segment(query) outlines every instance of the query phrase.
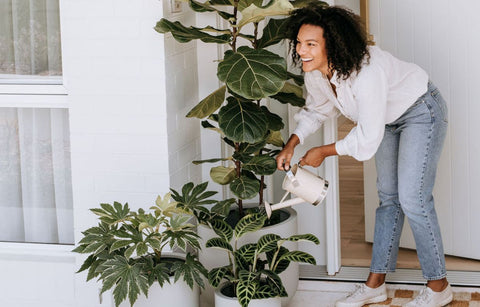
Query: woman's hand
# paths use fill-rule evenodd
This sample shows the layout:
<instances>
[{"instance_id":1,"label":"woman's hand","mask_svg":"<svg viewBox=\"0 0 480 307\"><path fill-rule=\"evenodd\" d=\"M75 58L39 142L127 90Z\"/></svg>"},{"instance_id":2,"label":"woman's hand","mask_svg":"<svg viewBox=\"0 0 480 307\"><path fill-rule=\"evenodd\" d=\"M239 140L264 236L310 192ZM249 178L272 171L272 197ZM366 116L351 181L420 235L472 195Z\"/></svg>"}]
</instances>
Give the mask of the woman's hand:
<instances>
[{"instance_id":1,"label":"woman's hand","mask_svg":"<svg viewBox=\"0 0 480 307\"><path fill-rule=\"evenodd\" d=\"M301 158L299 162L301 166L307 165L315 167L317 167L321 165L326 157L334 155L338 155L337 154L335 147L335 143L327 145L312 148Z\"/></svg>"},{"instance_id":2,"label":"woman's hand","mask_svg":"<svg viewBox=\"0 0 480 307\"><path fill-rule=\"evenodd\" d=\"M289 170L290 168L290 163L294 153L294 150L295 146L299 144L299 139L297 135L294 134L293 133L282 150L277 156L276 158L277 164L277 169L280 170Z\"/></svg>"},{"instance_id":3,"label":"woman's hand","mask_svg":"<svg viewBox=\"0 0 480 307\"><path fill-rule=\"evenodd\" d=\"M281 152L277 155L276 159L277 163L277 169L280 170L289 170L290 168L290 163L294 153L294 149L291 147L284 147Z\"/></svg>"}]
</instances>

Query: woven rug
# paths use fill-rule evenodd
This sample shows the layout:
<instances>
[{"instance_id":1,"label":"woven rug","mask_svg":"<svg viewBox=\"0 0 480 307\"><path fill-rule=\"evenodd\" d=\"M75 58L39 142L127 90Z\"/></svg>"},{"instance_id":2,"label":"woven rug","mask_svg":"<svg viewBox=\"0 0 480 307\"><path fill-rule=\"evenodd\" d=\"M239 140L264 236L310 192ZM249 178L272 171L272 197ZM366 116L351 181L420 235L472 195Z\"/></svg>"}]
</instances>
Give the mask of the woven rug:
<instances>
[{"instance_id":1,"label":"woven rug","mask_svg":"<svg viewBox=\"0 0 480 307\"><path fill-rule=\"evenodd\" d=\"M394 289L388 289L387 292L388 297L387 301L381 303L365 305L371 307L384 307L388 306L395 307L400 307L408 302L418 295L419 291L408 290ZM453 292L453 301L446 306L450 307L480 307L480 292Z\"/></svg>"}]
</instances>

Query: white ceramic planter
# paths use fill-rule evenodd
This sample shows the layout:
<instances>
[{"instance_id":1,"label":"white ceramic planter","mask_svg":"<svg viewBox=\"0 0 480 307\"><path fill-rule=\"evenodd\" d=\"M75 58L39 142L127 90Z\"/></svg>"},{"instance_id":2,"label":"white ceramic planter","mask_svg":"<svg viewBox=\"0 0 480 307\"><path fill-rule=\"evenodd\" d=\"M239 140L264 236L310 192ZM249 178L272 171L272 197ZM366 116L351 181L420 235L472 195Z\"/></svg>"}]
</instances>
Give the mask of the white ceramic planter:
<instances>
[{"instance_id":1,"label":"white ceramic planter","mask_svg":"<svg viewBox=\"0 0 480 307\"><path fill-rule=\"evenodd\" d=\"M150 307L167 306L190 307L199 307L199 289L197 285L194 286L193 291L181 278L176 282L174 282L174 277L170 277L170 283L165 283L162 288L156 281L148 291L148 298L142 293L134 304L134 307ZM173 253L171 254L167 254L168 257L177 257L183 259L185 258L182 254ZM119 307L131 307L127 297L127 300L121 303Z\"/></svg>"},{"instance_id":2,"label":"white ceramic planter","mask_svg":"<svg viewBox=\"0 0 480 307\"><path fill-rule=\"evenodd\" d=\"M215 307L241 307L241 306L237 299L226 296L221 292L219 287L215 292L214 303L215 301ZM248 307L279 307L282 305L281 298L277 297L276 298L260 299L255 299L250 301Z\"/></svg>"},{"instance_id":3,"label":"white ceramic planter","mask_svg":"<svg viewBox=\"0 0 480 307\"><path fill-rule=\"evenodd\" d=\"M290 214L289 218L281 223L263 228L258 231L246 234L239 241L239 246L248 243L257 242L260 237L269 233L273 233L283 237L287 237L298 233L297 220L297 214L295 210L291 208L281 209L286 211ZM199 254L199 261L209 270L213 268L228 264L226 253L221 250L213 248L206 248L205 243L211 238L216 237L214 231L203 225L199 225L197 231L201 239L202 248ZM288 306L288 304L295 294L298 286L299 274L299 263L292 262L286 270L279 275L288 294L288 297L281 298L282 306ZM206 288L201 292L200 299L200 307L212 307L214 303L214 295L215 289L206 282ZM294 250L298 249L298 242L287 242L283 245L290 250Z\"/></svg>"}]
</instances>

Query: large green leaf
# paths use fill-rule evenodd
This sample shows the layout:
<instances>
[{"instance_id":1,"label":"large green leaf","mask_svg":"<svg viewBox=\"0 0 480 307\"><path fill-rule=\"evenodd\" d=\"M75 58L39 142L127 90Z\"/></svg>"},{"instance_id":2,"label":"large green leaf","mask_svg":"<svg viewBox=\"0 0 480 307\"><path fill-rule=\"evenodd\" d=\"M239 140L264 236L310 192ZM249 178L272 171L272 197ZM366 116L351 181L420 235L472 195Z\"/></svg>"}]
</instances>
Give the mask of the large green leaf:
<instances>
[{"instance_id":1,"label":"large green leaf","mask_svg":"<svg viewBox=\"0 0 480 307\"><path fill-rule=\"evenodd\" d=\"M213 219L210 224L215 233L219 236L223 238L226 242L230 242L232 240L233 236L233 230L232 228L225 220L221 219Z\"/></svg>"},{"instance_id":2,"label":"large green leaf","mask_svg":"<svg viewBox=\"0 0 480 307\"><path fill-rule=\"evenodd\" d=\"M208 273L207 269L191 254L187 252L186 256L185 261L181 261L175 262L171 269L174 273L174 281L177 282L181 276L188 286L193 290L194 284L198 284L203 289L205 285L202 276L207 277Z\"/></svg>"},{"instance_id":3,"label":"large green leaf","mask_svg":"<svg viewBox=\"0 0 480 307\"><path fill-rule=\"evenodd\" d=\"M287 78L286 60L278 55L263 49L256 50L246 46L242 46L235 52L228 50L225 54L224 59L218 66L217 76L221 81L225 82L230 90L243 97L255 100L261 99L276 94L282 89Z\"/></svg>"},{"instance_id":4,"label":"large green leaf","mask_svg":"<svg viewBox=\"0 0 480 307\"><path fill-rule=\"evenodd\" d=\"M228 251L233 252L233 247L228 242L221 238L217 237L216 238L212 238L207 241L205 246L208 248L210 247L217 248Z\"/></svg>"},{"instance_id":5,"label":"large green leaf","mask_svg":"<svg viewBox=\"0 0 480 307\"><path fill-rule=\"evenodd\" d=\"M242 246L236 251L235 252L235 256L238 257L243 261L249 264L250 265L252 264L256 256L257 244L253 243L249 243Z\"/></svg>"},{"instance_id":6,"label":"large green leaf","mask_svg":"<svg viewBox=\"0 0 480 307\"><path fill-rule=\"evenodd\" d=\"M229 97L227 105L222 107L219 112L219 126L225 134L227 138L235 142L241 142L256 143L262 140L267 131L267 120L263 111L254 103L241 101L233 97Z\"/></svg>"},{"instance_id":7,"label":"large green leaf","mask_svg":"<svg viewBox=\"0 0 480 307\"><path fill-rule=\"evenodd\" d=\"M271 97L284 104L290 104L294 106L303 107L305 104L305 99L299 97L293 93L290 93L280 92L276 94L271 96Z\"/></svg>"},{"instance_id":8,"label":"large green leaf","mask_svg":"<svg viewBox=\"0 0 480 307\"><path fill-rule=\"evenodd\" d=\"M241 143L238 150L236 151L239 153L247 155L256 153L263 148L266 144L265 140L262 139L260 142L256 143Z\"/></svg>"},{"instance_id":9,"label":"large green leaf","mask_svg":"<svg viewBox=\"0 0 480 307\"><path fill-rule=\"evenodd\" d=\"M254 4L252 4L248 7L242 11L242 18L239 22L237 26L240 28L249 23L262 21L266 16L275 16L288 15L293 9L293 5L287 0L272 0L264 7L259 7Z\"/></svg>"},{"instance_id":10,"label":"large green leaf","mask_svg":"<svg viewBox=\"0 0 480 307\"><path fill-rule=\"evenodd\" d=\"M263 155L259 156L255 156L251 158L248 162L243 164L243 169L251 171L258 175L269 175L273 174L276 170L277 166L276 160L273 158L267 155Z\"/></svg>"},{"instance_id":11,"label":"large green leaf","mask_svg":"<svg viewBox=\"0 0 480 307\"><path fill-rule=\"evenodd\" d=\"M267 119L267 125L269 130L278 131L284 128L284 124L282 118L276 114L270 112L266 106L261 106L261 108L265 115Z\"/></svg>"},{"instance_id":12,"label":"large green leaf","mask_svg":"<svg viewBox=\"0 0 480 307\"><path fill-rule=\"evenodd\" d=\"M283 147L284 145L284 143L282 135L280 131L271 131L271 132L267 138L267 140L266 140L268 144L271 144L278 147Z\"/></svg>"},{"instance_id":13,"label":"large green leaf","mask_svg":"<svg viewBox=\"0 0 480 307\"><path fill-rule=\"evenodd\" d=\"M153 28L158 32L162 34L170 32L176 40L182 43L188 42L192 40L199 39L204 42L209 43L219 43L224 44L230 42L232 36L229 34L223 34L215 36L201 31L205 29L190 27L186 27L177 21L173 22L163 18L155 24L157 25Z\"/></svg>"},{"instance_id":14,"label":"large green leaf","mask_svg":"<svg viewBox=\"0 0 480 307\"><path fill-rule=\"evenodd\" d=\"M199 160L195 160L191 162L196 165L197 165L205 163L214 163L222 161L229 161L232 159L230 158L212 158L214 159Z\"/></svg>"},{"instance_id":15,"label":"large green leaf","mask_svg":"<svg viewBox=\"0 0 480 307\"><path fill-rule=\"evenodd\" d=\"M182 188L182 194L181 194L173 189L171 189L172 193L171 197L177 202L180 207L185 208L192 211L204 205L215 203L216 201L209 198L217 193L216 191L207 191L208 182L201 183L195 186L192 181L185 184Z\"/></svg>"},{"instance_id":16,"label":"large green leaf","mask_svg":"<svg viewBox=\"0 0 480 307\"><path fill-rule=\"evenodd\" d=\"M242 269L239 273L239 281L237 285L236 291L237 297L239 302L242 307L247 307L254 295L259 285L259 282L254 272L250 272Z\"/></svg>"},{"instance_id":17,"label":"large green leaf","mask_svg":"<svg viewBox=\"0 0 480 307\"><path fill-rule=\"evenodd\" d=\"M236 171L234 167L231 167L217 166L210 169L210 175L213 181L219 184L224 185L231 183L235 178L236 176Z\"/></svg>"},{"instance_id":18,"label":"large green leaf","mask_svg":"<svg viewBox=\"0 0 480 307\"><path fill-rule=\"evenodd\" d=\"M284 86L281 91L281 92L288 93L292 93L296 95L297 97L302 98L303 98L303 88L295 84L288 82L287 81L284 85Z\"/></svg>"},{"instance_id":19,"label":"large green leaf","mask_svg":"<svg viewBox=\"0 0 480 307\"><path fill-rule=\"evenodd\" d=\"M258 213L252 213L245 216L241 219L240 220L235 227L234 232L234 234L237 239L249 232L253 232L258 230L262 228L266 219L267 219L266 215L265 215Z\"/></svg>"},{"instance_id":20,"label":"large green leaf","mask_svg":"<svg viewBox=\"0 0 480 307\"><path fill-rule=\"evenodd\" d=\"M274 250L278 247L277 244L281 239L280 235L274 234L264 234L258 241L258 249L259 253L268 252Z\"/></svg>"},{"instance_id":21,"label":"large green leaf","mask_svg":"<svg viewBox=\"0 0 480 307\"><path fill-rule=\"evenodd\" d=\"M297 75L293 73L287 71L288 79L292 79L297 85L302 86L304 83L304 79L303 75Z\"/></svg>"},{"instance_id":22,"label":"large green leaf","mask_svg":"<svg viewBox=\"0 0 480 307\"><path fill-rule=\"evenodd\" d=\"M262 37L257 41L257 48L265 48L269 46L274 45L286 38L286 34L287 26L289 20L287 17L282 19L270 19L268 23L264 28Z\"/></svg>"},{"instance_id":23,"label":"large green leaf","mask_svg":"<svg viewBox=\"0 0 480 307\"><path fill-rule=\"evenodd\" d=\"M225 99L226 86L223 86L218 89L209 95L197 104L185 117L192 117L203 118L207 117L217 110L221 106Z\"/></svg>"},{"instance_id":24,"label":"large green leaf","mask_svg":"<svg viewBox=\"0 0 480 307\"><path fill-rule=\"evenodd\" d=\"M212 269L208 274L208 279L210 284L214 287L216 287L220 285L220 283L225 276L230 272L231 268L228 266L223 266L225 267L220 267Z\"/></svg>"},{"instance_id":25,"label":"large green leaf","mask_svg":"<svg viewBox=\"0 0 480 307\"><path fill-rule=\"evenodd\" d=\"M270 270L263 270L262 269L261 274L266 276L265 280L270 289L271 292L277 294L273 296L279 296L284 297L288 296L288 294L285 289L282 281L278 274Z\"/></svg>"},{"instance_id":26,"label":"large green leaf","mask_svg":"<svg viewBox=\"0 0 480 307\"><path fill-rule=\"evenodd\" d=\"M268 298L277 297L278 295L277 291L267 284L261 284L260 287L258 287L253 298L254 299L264 299Z\"/></svg>"},{"instance_id":27,"label":"large green leaf","mask_svg":"<svg viewBox=\"0 0 480 307\"><path fill-rule=\"evenodd\" d=\"M148 291L148 280L142 273L141 264L130 265L125 257L119 256L115 256L115 258L105 262L102 266L106 267L100 278L103 282L102 293L114 287L113 294L116 306L118 306L128 296L131 305L133 305L141 291L146 295Z\"/></svg>"},{"instance_id":28,"label":"large green leaf","mask_svg":"<svg viewBox=\"0 0 480 307\"><path fill-rule=\"evenodd\" d=\"M271 96L273 98L277 100L282 103L288 103L294 106L298 106L300 107L304 106L305 102L304 98L303 97L303 89L299 86L295 84L286 81L281 91L275 95Z\"/></svg>"},{"instance_id":29,"label":"large green leaf","mask_svg":"<svg viewBox=\"0 0 480 307\"><path fill-rule=\"evenodd\" d=\"M230 190L232 191L234 195L241 199L250 199L256 196L260 189L260 184L259 180L255 179L243 175L239 178L237 178L231 182L230 186Z\"/></svg>"},{"instance_id":30,"label":"large green leaf","mask_svg":"<svg viewBox=\"0 0 480 307\"><path fill-rule=\"evenodd\" d=\"M309 241L314 243L318 245L320 242L318 238L315 235L311 234L300 234L296 235L293 235L285 239L288 241L295 241L293 242L302 241Z\"/></svg>"},{"instance_id":31,"label":"large green leaf","mask_svg":"<svg viewBox=\"0 0 480 307\"><path fill-rule=\"evenodd\" d=\"M284 260L296 262L300 262L307 263L315 265L316 263L315 258L311 255L305 252L301 251L289 251L279 257L279 260Z\"/></svg>"},{"instance_id":32,"label":"large green leaf","mask_svg":"<svg viewBox=\"0 0 480 307\"><path fill-rule=\"evenodd\" d=\"M107 203L100 204L101 208L94 208L89 210L97 215L101 221L110 224L116 224L125 220L130 214L130 210L127 203L123 205L115 201L113 206Z\"/></svg>"}]
</instances>

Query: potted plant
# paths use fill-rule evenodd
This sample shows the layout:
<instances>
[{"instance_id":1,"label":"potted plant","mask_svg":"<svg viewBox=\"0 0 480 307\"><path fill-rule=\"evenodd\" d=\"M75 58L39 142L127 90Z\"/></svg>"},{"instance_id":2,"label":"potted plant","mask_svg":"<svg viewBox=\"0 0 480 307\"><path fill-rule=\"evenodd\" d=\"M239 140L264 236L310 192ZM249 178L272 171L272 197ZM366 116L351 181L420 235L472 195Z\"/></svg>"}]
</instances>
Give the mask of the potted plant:
<instances>
[{"instance_id":1,"label":"potted plant","mask_svg":"<svg viewBox=\"0 0 480 307\"><path fill-rule=\"evenodd\" d=\"M208 278L211 285L217 288L215 295L215 307L222 307L239 306L246 307L251 304L257 306L281 306L280 298L288 295L279 276L289 265L291 261L315 264L315 258L307 253L300 251L291 251L282 245L286 242L296 242L300 240L310 241L319 245L318 238L311 234L295 235L284 238L276 234L266 234L260 237L257 242L244 244L240 244L240 239L249 232L254 232L262 228L266 219L265 215L258 213L253 213L245 216L238 222L234 228L224 221L220 220L212 226L217 236L207 241L206 246L210 248L215 248L223 251L228 261L227 265L214 268L209 271ZM226 281L223 285L221 281Z\"/></svg>"},{"instance_id":2,"label":"potted plant","mask_svg":"<svg viewBox=\"0 0 480 307\"><path fill-rule=\"evenodd\" d=\"M224 200L215 207L214 218L228 220L233 227L242 217L260 207L264 203L265 177L274 173L276 169L276 162L274 158L284 144L281 134L284 124L282 118L270 111L265 102L275 101L296 106L303 106L305 102L302 93L303 77L288 71L286 58L268 50L285 39L289 13L292 9L306 5L310 0L271 0L264 6L262 0L208 0L204 2L193 0L186 0L192 10L200 14L205 12L214 13L224 20L225 27L220 29L210 26L200 28L163 18L155 25L155 30L160 33L169 33L179 42L184 43L194 40L210 43L225 45L227 50L217 66L217 78L225 84L200 101L186 116L201 119L202 127L218 132L231 151L229 157L219 157L193 162L197 164L212 163L222 164L211 167L210 174L213 181L219 184L228 186L234 198ZM271 220L266 221L263 229L247 235L245 240L255 242L265 233L275 233L283 237L293 234L297 232L296 212L291 209L275 211ZM289 274L284 280L290 282L286 287L290 297L294 295L298 282L298 265L293 265L282 275ZM206 225L211 227L212 222L207 219L212 215L199 212L199 216L206 219L200 222L198 232L205 242L215 234ZM202 249L199 255L200 260L208 270L217 265L218 255L211 251ZM257 198L259 202L252 208L246 208L244 201ZM207 288L201 296L212 294L206 305L212 305L213 291ZM288 248L297 249L296 242L287 242ZM190 187L190 192L194 194L193 183ZM285 306L289 300L284 300Z\"/></svg>"},{"instance_id":3,"label":"potted plant","mask_svg":"<svg viewBox=\"0 0 480 307\"><path fill-rule=\"evenodd\" d=\"M99 224L82 232L83 236L78 245L73 251L89 255L83 263L78 272L88 270L87 281L96 278L103 284L101 293L113 288L113 298L117 307L128 298L130 306L137 302L136 306L154 306L157 302L149 303L147 297L155 296L169 306L177 305L194 307L199 305L199 293L198 286L203 287L207 271L191 251L200 248L194 225L190 223L192 215L178 207L176 202L172 201L168 192L163 199L159 196L148 212L141 208L136 211L131 210L128 205L116 202L112 204L101 204L100 208L89 209L99 218ZM164 252L166 248L172 250L180 249L184 254L168 252Z\"/></svg>"}]
</instances>

